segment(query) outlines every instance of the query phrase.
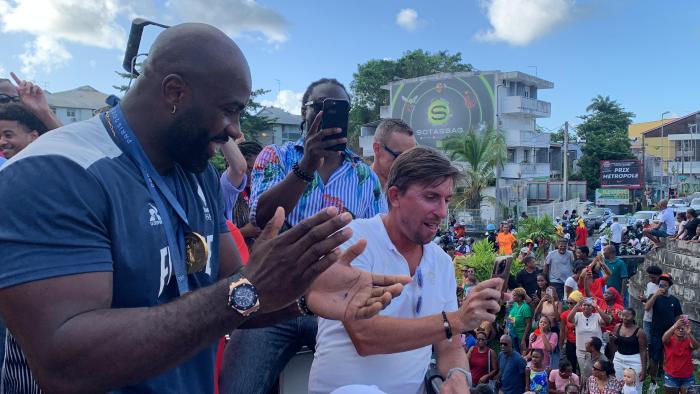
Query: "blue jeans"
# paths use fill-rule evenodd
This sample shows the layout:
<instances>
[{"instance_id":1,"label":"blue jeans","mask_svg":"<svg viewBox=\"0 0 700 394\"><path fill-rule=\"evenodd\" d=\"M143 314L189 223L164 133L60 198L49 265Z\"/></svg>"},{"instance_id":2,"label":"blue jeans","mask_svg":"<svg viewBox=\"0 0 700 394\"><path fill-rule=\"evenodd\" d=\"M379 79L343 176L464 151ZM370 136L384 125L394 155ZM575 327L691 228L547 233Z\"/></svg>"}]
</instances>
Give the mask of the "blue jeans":
<instances>
[{"instance_id":1,"label":"blue jeans","mask_svg":"<svg viewBox=\"0 0 700 394\"><path fill-rule=\"evenodd\" d=\"M275 383L279 375L292 357L304 346L314 349L315 345L317 329L317 319L313 316L308 317L298 317L292 320L269 327L257 329L240 329L232 332L230 340L225 349L220 377L220 394L266 394Z\"/></svg>"},{"instance_id":2,"label":"blue jeans","mask_svg":"<svg viewBox=\"0 0 700 394\"><path fill-rule=\"evenodd\" d=\"M647 339L648 342L648 344L651 339L651 332L652 322L648 321L643 321L643 330Z\"/></svg>"}]
</instances>

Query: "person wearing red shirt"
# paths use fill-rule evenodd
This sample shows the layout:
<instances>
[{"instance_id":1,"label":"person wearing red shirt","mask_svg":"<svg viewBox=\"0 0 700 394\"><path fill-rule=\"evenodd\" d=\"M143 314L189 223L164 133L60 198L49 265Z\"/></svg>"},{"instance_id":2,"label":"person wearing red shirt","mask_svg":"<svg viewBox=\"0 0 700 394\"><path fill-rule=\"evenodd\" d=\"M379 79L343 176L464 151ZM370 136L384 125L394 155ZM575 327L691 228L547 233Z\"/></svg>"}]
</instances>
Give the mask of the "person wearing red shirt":
<instances>
[{"instance_id":1,"label":"person wearing red shirt","mask_svg":"<svg viewBox=\"0 0 700 394\"><path fill-rule=\"evenodd\" d=\"M671 328L666 331L662 337L662 341L664 345L665 365L664 386L668 393L687 393L688 389L694 384L692 356L692 352L700 347L699 343L693 336L691 332L691 327L687 320L687 316L682 315L674 324Z\"/></svg>"},{"instance_id":2,"label":"person wearing red shirt","mask_svg":"<svg viewBox=\"0 0 700 394\"><path fill-rule=\"evenodd\" d=\"M586 256L589 252L587 244L588 232L583 219L578 219L578 225L575 230L576 234L576 246L585 248Z\"/></svg>"},{"instance_id":3,"label":"person wearing red shirt","mask_svg":"<svg viewBox=\"0 0 700 394\"><path fill-rule=\"evenodd\" d=\"M612 361L614 354L613 348L606 345L609 341L609 337L618 323L621 323L621 314L624 309L624 302L619 292L614 287L608 287L603 294L603 302L600 304L604 312L613 318L608 324L602 326L603 338L603 342L606 344L605 349L605 355Z\"/></svg>"},{"instance_id":4,"label":"person wearing red shirt","mask_svg":"<svg viewBox=\"0 0 700 394\"><path fill-rule=\"evenodd\" d=\"M575 372L578 368L578 360L576 354L576 341L575 324L568 321L568 316L576 305L583 297L582 293L578 291L573 291L567 299L566 303L569 309L561 313L560 321L566 323L560 325L560 330L559 341L560 349L564 350L566 357L571 363Z\"/></svg>"},{"instance_id":5,"label":"person wearing red shirt","mask_svg":"<svg viewBox=\"0 0 700 394\"><path fill-rule=\"evenodd\" d=\"M579 277L579 289L583 289L584 296L596 298L598 304L604 304L603 292L603 288L611 274L610 270L605 263L601 255L595 257L586 269L585 273ZM602 276L598 275L602 270Z\"/></svg>"}]
</instances>

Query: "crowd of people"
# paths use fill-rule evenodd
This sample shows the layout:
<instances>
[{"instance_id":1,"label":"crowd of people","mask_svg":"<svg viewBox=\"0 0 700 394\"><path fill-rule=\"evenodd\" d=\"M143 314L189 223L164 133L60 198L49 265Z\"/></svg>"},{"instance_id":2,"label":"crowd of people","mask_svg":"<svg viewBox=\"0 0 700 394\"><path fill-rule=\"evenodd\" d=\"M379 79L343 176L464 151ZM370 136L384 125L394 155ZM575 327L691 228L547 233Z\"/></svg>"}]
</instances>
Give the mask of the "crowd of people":
<instances>
[{"instance_id":1,"label":"crowd of people","mask_svg":"<svg viewBox=\"0 0 700 394\"><path fill-rule=\"evenodd\" d=\"M412 393L432 389L426 378L433 359L443 394L475 392L533 393L638 393L646 375L682 392L692 383L691 351L699 346L677 299L668 292L673 278L649 266L643 329L636 326L634 310L625 307L628 274L613 245L590 261L583 244L572 253L564 236L540 263L535 257L533 240L526 240L518 256L525 265L502 293L503 279L477 280L474 267L465 267L461 281L455 278L452 258L435 242L460 173L439 151L417 145L411 127L397 118L382 120L373 138L374 163L370 166L348 147L340 129L322 127L324 100L351 100L342 82L326 77L311 83L303 95L301 139L267 147L245 139L238 123L250 96L252 82L246 58L233 41L218 29L202 24L183 24L166 29L154 42L141 74L127 93L87 121L61 126L51 111L40 88L15 76L0 81L1 202L13 212L4 215L0 239L0 314L7 327L0 387L1 393L84 392L269 393L284 368L303 346L315 351L307 388L310 393ZM488 232L498 253L511 256L518 245L510 222ZM456 226L454 240L456 253L470 254L474 241ZM220 148L226 160L227 169L219 174L207 160Z\"/></svg>"}]
</instances>

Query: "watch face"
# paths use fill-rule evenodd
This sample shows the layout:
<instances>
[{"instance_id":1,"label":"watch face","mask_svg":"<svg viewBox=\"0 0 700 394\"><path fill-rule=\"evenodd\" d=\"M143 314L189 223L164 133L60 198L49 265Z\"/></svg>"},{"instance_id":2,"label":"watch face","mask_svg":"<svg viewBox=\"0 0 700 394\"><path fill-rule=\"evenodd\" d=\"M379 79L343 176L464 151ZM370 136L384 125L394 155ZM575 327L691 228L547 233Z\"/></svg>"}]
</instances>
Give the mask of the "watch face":
<instances>
[{"instance_id":1,"label":"watch face","mask_svg":"<svg viewBox=\"0 0 700 394\"><path fill-rule=\"evenodd\" d=\"M231 303L234 308L242 310L246 310L252 308L256 303L258 299L257 293L253 286L249 284L242 284L235 288L231 295Z\"/></svg>"}]
</instances>

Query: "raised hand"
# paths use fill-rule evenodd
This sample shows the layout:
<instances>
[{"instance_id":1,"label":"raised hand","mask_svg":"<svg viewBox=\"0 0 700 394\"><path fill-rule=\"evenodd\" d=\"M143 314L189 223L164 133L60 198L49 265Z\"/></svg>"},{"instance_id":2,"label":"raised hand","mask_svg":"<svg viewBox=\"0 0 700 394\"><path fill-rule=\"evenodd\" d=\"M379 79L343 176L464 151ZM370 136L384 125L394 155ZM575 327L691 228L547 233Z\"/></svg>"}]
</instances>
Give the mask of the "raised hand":
<instances>
[{"instance_id":1,"label":"raised hand","mask_svg":"<svg viewBox=\"0 0 700 394\"><path fill-rule=\"evenodd\" d=\"M305 172L310 175L324 164L324 155L330 152L327 148L343 143L347 142L347 138L339 138L324 140L324 138L340 133L343 130L339 128L324 129L320 130L320 126L323 114L321 110L316 116L305 137L304 144L304 154L299 164L300 168ZM335 152L337 155L341 152Z\"/></svg>"},{"instance_id":2,"label":"raised hand","mask_svg":"<svg viewBox=\"0 0 700 394\"><path fill-rule=\"evenodd\" d=\"M17 85L17 89L19 94L20 102L24 107L30 111L42 121L46 127L50 130L60 127L60 123L51 110L48 104L43 91L39 86L35 85L31 82L20 79L14 72L11 72L11 76Z\"/></svg>"},{"instance_id":3,"label":"raised hand","mask_svg":"<svg viewBox=\"0 0 700 394\"><path fill-rule=\"evenodd\" d=\"M404 284L410 282L411 278L407 276L374 274L355 268L350 263L362 253L366 245L366 241L361 240L344 251L338 261L329 268L314 281L306 298L309 309L319 316L329 319L346 321L370 318L378 313L389 304L393 297L397 297L401 292Z\"/></svg>"},{"instance_id":4,"label":"raised hand","mask_svg":"<svg viewBox=\"0 0 700 394\"><path fill-rule=\"evenodd\" d=\"M243 270L244 274L257 289L260 299L260 313L267 313L283 309L307 292L310 286L318 276L335 263L341 255L337 247L349 239L351 235L351 229L340 230L352 220L349 213L338 214L337 208L330 207L303 221L281 235L277 235L284 221L284 209L278 208L273 217L267 224L258 238L248 263Z\"/></svg>"},{"instance_id":5,"label":"raised hand","mask_svg":"<svg viewBox=\"0 0 700 394\"><path fill-rule=\"evenodd\" d=\"M459 332L466 332L475 329L484 321L492 322L496 320L496 315L500 310L503 295L500 290L503 283L502 278L493 278L482 282L475 286L457 311L453 313L460 323L457 327Z\"/></svg>"}]
</instances>

